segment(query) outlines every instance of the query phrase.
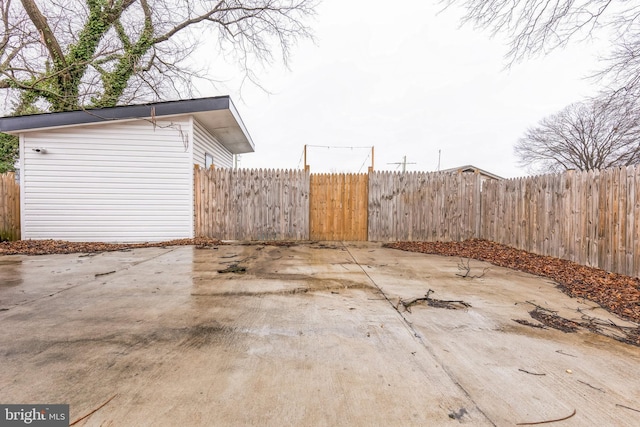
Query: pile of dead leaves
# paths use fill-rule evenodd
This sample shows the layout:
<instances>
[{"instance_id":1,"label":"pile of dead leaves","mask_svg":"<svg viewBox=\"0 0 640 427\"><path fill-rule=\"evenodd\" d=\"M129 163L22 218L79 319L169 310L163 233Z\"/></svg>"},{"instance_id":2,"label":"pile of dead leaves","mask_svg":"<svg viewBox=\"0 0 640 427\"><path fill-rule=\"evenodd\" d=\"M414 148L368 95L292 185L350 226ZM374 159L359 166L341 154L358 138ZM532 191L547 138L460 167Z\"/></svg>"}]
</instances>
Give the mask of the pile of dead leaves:
<instances>
[{"instance_id":1,"label":"pile of dead leaves","mask_svg":"<svg viewBox=\"0 0 640 427\"><path fill-rule=\"evenodd\" d=\"M56 240L24 240L12 242L4 242L0 243L0 255L13 255L17 254L30 255L59 254L82 253L91 253L128 250L138 248L161 247L189 245L194 245L198 247L208 247L222 244L219 240L204 238L195 238L193 239L183 239L160 242L147 243L125 244L90 242L72 242Z\"/></svg>"},{"instance_id":2,"label":"pile of dead leaves","mask_svg":"<svg viewBox=\"0 0 640 427\"><path fill-rule=\"evenodd\" d=\"M385 247L423 253L470 258L491 263L498 266L505 267L549 278L556 282L561 290L572 297L588 299L600 305L609 311L631 321L640 322L640 279L613 273L591 267L583 266L573 262L551 257L538 255L485 240L474 239L461 242L397 242L386 244Z\"/></svg>"}]
</instances>

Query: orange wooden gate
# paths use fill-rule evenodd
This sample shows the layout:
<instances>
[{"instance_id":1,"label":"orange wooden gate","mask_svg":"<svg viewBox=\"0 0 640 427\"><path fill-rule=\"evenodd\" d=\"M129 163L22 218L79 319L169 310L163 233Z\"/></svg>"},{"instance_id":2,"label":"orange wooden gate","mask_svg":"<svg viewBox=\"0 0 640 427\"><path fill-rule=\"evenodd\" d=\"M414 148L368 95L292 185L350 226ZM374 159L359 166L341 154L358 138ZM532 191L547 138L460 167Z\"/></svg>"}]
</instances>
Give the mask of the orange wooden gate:
<instances>
[{"instance_id":1,"label":"orange wooden gate","mask_svg":"<svg viewBox=\"0 0 640 427\"><path fill-rule=\"evenodd\" d=\"M310 181L309 225L310 239L315 240L342 241L366 241L368 236L368 174L311 174Z\"/></svg>"}]
</instances>

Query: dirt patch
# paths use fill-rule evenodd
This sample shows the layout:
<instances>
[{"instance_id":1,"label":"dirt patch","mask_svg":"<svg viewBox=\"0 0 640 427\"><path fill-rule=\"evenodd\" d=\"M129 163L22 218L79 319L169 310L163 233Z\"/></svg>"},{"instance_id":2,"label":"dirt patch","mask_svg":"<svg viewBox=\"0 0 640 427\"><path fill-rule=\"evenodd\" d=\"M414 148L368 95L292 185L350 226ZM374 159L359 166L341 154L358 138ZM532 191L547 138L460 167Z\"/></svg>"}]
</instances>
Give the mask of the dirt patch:
<instances>
[{"instance_id":1,"label":"dirt patch","mask_svg":"<svg viewBox=\"0 0 640 427\"><path fill-rule=\"evenodd\" d=\"M224 244L220 241L215 239L203 238L194 238L192 239L181 239L161 242L130 244L122 244L91 242L72 242L56 240L23 240L11 242L4 242L0 243L0 255L34 255L57 254L86 253L92 253L129 250L139 248L162 247L192 245L201 248L213 247Z\"/></svg>"},{"instance_id":2,"label":"dirt patch","mask_svg":"<svg viewBox=\"0 0 640 427\"><path fill-rule=\"evenodd\" d=\"M232 273L241 274L246 272L246 267L242 267L237 264L233 264L228 267L224 269L218 270L218 273L224 274L228 273Z\"/></svg>"},{"instance_id":3,"label":"dirt patch","mask_svg":"<svg viewBox=\"0 0 640 427\"><path fill-rule=\"evenodd\" d=\"M272 281L277 280L285 282L297 281L304 282L304 286L297 286L265 290L221 290L218 288L212 289L205 287L192 292L190 296L205 297L262 297L270 295L296 295L319 292L329 292L332 294L339 294L345 291L356 290L361 290L379 292L376 288L366 283L348 280L323 279L310 276L300 275L274 274L268 275L260 275L259 277L263 279ZM257 276L250 275L252 278Z\"/></svg>"},{"instance_id":4,"label":"dirt patch","mask_svg":"<svg viewBox=\"0 0 640 427\"><path fill-rule=\"evenodd\" d=\"M484 240L473 239L462 242L397 242L385 244L385 247L415 252L469 258L489 262L495 265L525 272L549 278L556 282L561 290L572 297L582 298L595 302L607 310L625 319L640 323L640 279L577 264L571 261L539 255L516 249L500 244Z\"/></svg>"}]
</instances>

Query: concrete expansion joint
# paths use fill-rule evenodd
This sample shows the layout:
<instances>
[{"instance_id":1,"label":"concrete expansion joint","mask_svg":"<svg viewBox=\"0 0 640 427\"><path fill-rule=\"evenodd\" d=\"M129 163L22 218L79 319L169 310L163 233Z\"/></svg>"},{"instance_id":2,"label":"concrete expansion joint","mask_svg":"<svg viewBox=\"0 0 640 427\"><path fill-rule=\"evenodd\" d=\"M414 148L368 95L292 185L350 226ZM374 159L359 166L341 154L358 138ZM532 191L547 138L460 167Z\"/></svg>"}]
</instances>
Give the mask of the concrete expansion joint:
<instances>
[{"instance_id":1,"label":"concrete expansion joint","mask_svg":"<svg viewBox=\"0 0 640 427\"><path fill-rule=\"evenodd\" d=\"M365 274L369 280L380 293L388 303L401 318L403 323L420 344L438 363L442 368L446 374L452 381L470 400L478 411L492 426L497 426L479 406L468 390L466 390L459 380L443 362L441 358L438 357L435 351L427 344L422 336L418 332L413 325L407 318L404 313L400 311L398 307L390 300L388 296L357 260L344 242L341 242L345 250L351 257L353 261L361 270Z\"/></svg>"}]
</instances>

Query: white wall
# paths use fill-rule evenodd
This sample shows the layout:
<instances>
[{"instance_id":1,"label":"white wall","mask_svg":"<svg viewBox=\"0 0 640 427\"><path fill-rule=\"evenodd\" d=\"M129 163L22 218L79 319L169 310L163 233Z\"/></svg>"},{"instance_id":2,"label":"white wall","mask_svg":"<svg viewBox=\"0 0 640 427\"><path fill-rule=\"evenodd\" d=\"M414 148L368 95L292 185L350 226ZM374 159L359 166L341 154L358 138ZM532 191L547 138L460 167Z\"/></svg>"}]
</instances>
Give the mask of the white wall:
<instances>
[{"instance_id":1,"label":"white wall","mask_svg":"<svg viewBox=\"0 0 640 427\"><path fill-rule=\"evenodd\" d=\"M233 164L232 154L195 120L193 121L194 137L193 150L194 154L193 163L205 167L205 152L213 156L214 166L217 168L231 168Z\"/></svg>"},{"instance_id":2,"label":"white wall","mask_svg":"<svg viewBox=\"0 0 640 427\"><path fill-rule=\"evenodd\" d=\"M155 125L143 120L22 133L22 239L58 239L74 241L137 242L193 237L193 194L192 172L193 134L189 118L183 118L178 121L168 122L157 121ZM40 154L32 150L38 147L46 149L46 153Z\"/></svg>"}]
</instances>

